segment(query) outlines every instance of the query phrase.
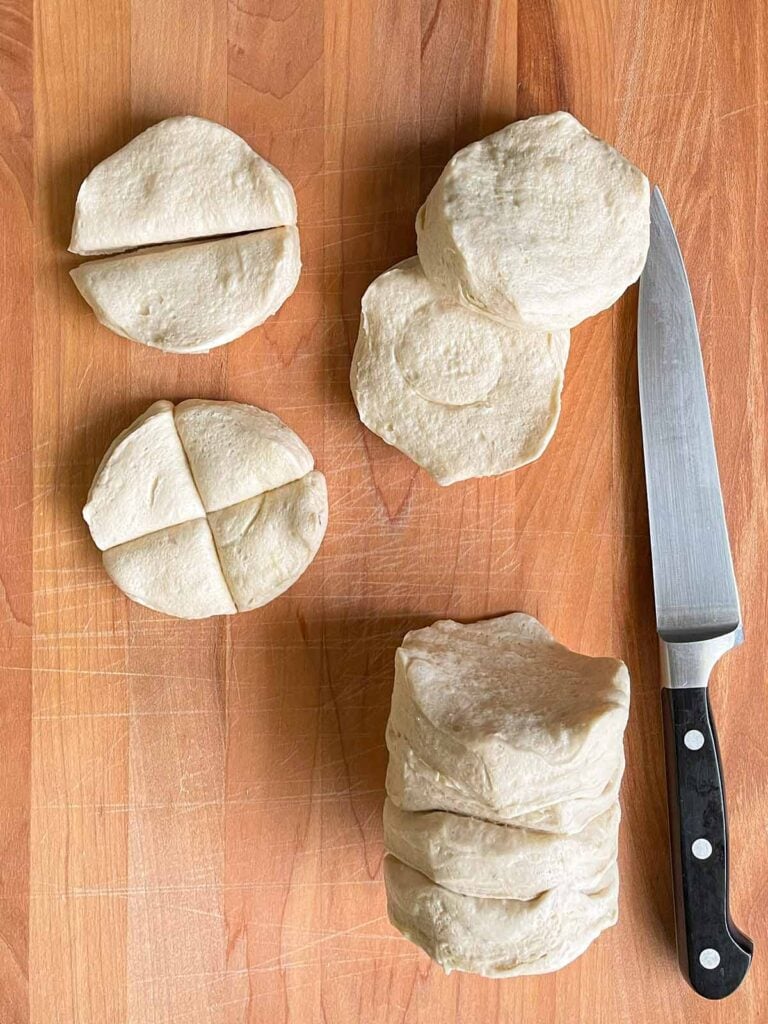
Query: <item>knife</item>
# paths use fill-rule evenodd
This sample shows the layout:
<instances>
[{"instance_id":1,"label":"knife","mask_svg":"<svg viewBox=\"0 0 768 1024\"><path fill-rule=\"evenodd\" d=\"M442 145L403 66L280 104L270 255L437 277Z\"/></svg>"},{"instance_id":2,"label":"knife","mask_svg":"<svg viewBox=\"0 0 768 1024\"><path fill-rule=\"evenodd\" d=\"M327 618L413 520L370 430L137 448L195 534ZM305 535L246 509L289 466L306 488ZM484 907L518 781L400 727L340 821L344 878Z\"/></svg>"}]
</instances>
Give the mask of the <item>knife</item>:
<instances>
[{"instance_id":1,"label":"knife","mask_svg":"<svg viewBox=\"0 0 768 1024\"><path fill-rule=\"evenodd\" d=\"M694 306L680 249L661 192L655 187L651 199L650 249L640 281L638 316L638 373L657 628L660 640L662 703L677 947L681 971L697 993L712 1000L726 997L738 987L751 965L753 943L730 920L728 892L728 839L722 771L707 686L711 670L722 655L743 641L740 609L723 506Z\"/></svg>"}]
</instances>

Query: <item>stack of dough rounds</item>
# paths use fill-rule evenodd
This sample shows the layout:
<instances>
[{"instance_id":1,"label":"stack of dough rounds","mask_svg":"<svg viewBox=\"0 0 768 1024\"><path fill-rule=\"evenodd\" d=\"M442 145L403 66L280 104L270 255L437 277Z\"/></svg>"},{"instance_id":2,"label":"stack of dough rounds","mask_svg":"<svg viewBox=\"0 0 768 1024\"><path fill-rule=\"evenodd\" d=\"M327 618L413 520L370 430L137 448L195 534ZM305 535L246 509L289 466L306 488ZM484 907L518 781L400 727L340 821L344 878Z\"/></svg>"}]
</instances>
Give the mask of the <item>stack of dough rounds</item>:
<instances>
[{"instance_id":1,"label":"stack of dough rounds","mask_svg":"<svg viewBox=\"0 0 768 1024\"><path fill-rule=\"evenodd\" d=\"M246 611L266 604L288 589L313 561L325 533L328 509L325 478L315 470L313 457L300 438L274 415L252 406L229 402L188 400L175 407L168 401L156 402L112 443L97 471L83 513L110 577L132 600L155 610L185 619Z\"/></svg>"},{"instance_id":2,"label":"stack of dough rounds","mask_svg":"<svg viewBox=\"0 0 768 1024\"><path fill-rule=\"evenodd\" d=\"M649 243L649 182L641 172L569 114L561 112L520 121L458 152L449 162L417 217L418 258L405 261L374 280L363 297L360 329L351 372L351 389L363 424L428 471L442 486L468 478L502 474L535 460L543 453L557 425L571 327L610 305L641 273Z\"/></svg>"},{"instance_id":3,"label":"stack of dough rounds","mask_svg":"<svg viewBox=\"0 0 768 1024\"><path fill-rule=\"evenodd\" d=\"M234 340L275 313L296 288L301 266L294 191L285 177L229 129L200 117L173 117L153 126L94 168L83 183L78 194L70 251L86 255L133 252L83 264L71 272L74 282L100 322L119 335L165 351L199 354Z\"/></svg>"},{"instance_id":4,"label":"stack of dough rounds","mask_svg":"<svg viewBox=\"0 0 768 1024\"><path fill-rule=\"evenodd\" d=\"M624 763L622 746L629 705L629 678L624 664L613 659L585 657L558 645L538 621L521 613L467 625L446 620L407 634L396 656L395 683L386 737L390 755L383 831L389 862L385 872L390 918L394 924L447 970L458 969L496 977L555 970L576 957L617 917L618 794Z\"/></svg>"}]
</instances>

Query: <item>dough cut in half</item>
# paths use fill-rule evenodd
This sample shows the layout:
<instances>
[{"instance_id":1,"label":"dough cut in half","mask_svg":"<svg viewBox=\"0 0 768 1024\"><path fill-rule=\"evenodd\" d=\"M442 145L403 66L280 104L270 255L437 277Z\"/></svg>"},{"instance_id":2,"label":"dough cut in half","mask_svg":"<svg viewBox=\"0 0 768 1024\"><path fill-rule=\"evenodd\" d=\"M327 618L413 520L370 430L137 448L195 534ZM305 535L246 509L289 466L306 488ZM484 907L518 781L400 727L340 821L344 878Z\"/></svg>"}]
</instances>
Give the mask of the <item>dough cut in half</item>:
<instances>
[{"instance_id":1,"label":"dough cut in half","mask_svg":"<svg viewBox=\"0 0 768 1024\"><path fill-rule=\"evenodd\" d=\"M325 477L314 470L296 481L208 515L223 569L238 611L247 611L267 604L288 589L304 572L314 559L326 530L328 506Z\"/></svg>"},{"instance_id":2,"label":"dough cut in half","mask_svg":"<svg viewBox=\"0 0 768 1024\"><path fill-rule=\"evenodd\" d=\"M443 621L407 634L397 652L389 728L405 739L416 755L439 773L447 786L473 801L522 814L579 796L597 797L615 773L628 713L629 679L625 665L616 659L583 656L557 643L535 618L517 613L471 624Z\"/></svg>"},{"instance_id":3,"label":"dough cut in half","mask_svg":"<svg viewBox=\"0 0 768 1024\"><path fill-rule=\"evenodd\" d=\"M169 401L158 401L117 437L105 454L94 478L83 513L97 547L103 550L161 529L204 516L204 510L188 465L185 453L174 425L174 407Z\"/></svg>"},{"instance_id":4,"label":"dough cut in half","mask_svg":"<svg viewBox=\"0 0 768 1024\"><path fill-rule=\"evenodd\" d=\"M149 534L105 551L103 555L104 566L111 579L130 599L151 609L181 618L194 619L235 613L236 609L220 566L210 528L205 519L197 519Z\"/></svg>"},{"instance_id":5,"label":"dough cut in half","mask_svg":"<svg viewBox=\"0 0 768 1024\"><path fill-rule=\"evenodd\" d=\"M85 255L116 252L157 243L261 230L296 223L296 202L292 186L277 169L257 154L243 139L224 126L199 117L179 115L153 125L95 167L83 182L78 194L69 251Z\"/></svg>"},{"instance_id":6,"label":"dough cut in half","mask_svg":"<svg viewBox=\"0 0 768 1024\"><path fill-rule=\"evenodd\" d=\"M448 973L459 970L496 978L548 973L560 969L581 955L600 933L615 923L618 915L618 874L615 865L608 870L601 888L589 893L563 886L550 890L531 900L498 899L461 895L438 885L393 857L387 856L383 864L390 922L409 939L418 945Z\"/></svg>"},{"instance_id":7,"label":"dough cut in half","mask_svg":"<svg viewBox=\"0 0 768 1024\"><path fill-rule=\"evenodd\" d=\"M272 414L244 404L197 400L183 402L175 409L169 401L157 402L114 442L99 466L84 514L111 578L132 600L166 614L186 618L199 618L261 607L288 589L311 564L327 526L328 507L325 477L313 469L313 456L296 434Z\"/></svg>"},{"instance_id":8,"label":"dough cut in half","mask_svg":"<svg viewBox=\"0 0 768 1024\"><path fill-rule=\"evenodd\" d=\"M649 244L649 184L645 175L566 112L557 112L517 122L457 152L448 163L417 217L418 253L427 277L442 291L469 306L513 322L544 330L567 329L611 305L642 272Z\"/></svg>"},{"instance_id":9,"label":"dough cut in half","mask_svg":"<svg viewBox=\"0 0 768 1024\"><path fill-rule=\"evenodd\" d=\"M451 779L419 758L404 740L388 727L386 737L390 755L386 779L386 790L393 803L403 810L416 812L442 810L526 829L550 833L567 834L577 833L612 806L618 800L624 769L624 759L622 750L617 751L616 767L602 790L592 795L581 794L520 813L517 801L510 806L496 804L490 805L485 801L468 795L454 785Z\"/></svg>"},{"instance_id":10,"label":"dough cut in half","mask_svg":"<svg viewBox=\"0 0 768 1024\"><path fill-rule=\"evenodd\" d=\"M616 803L575 835L553 835L441 811L417 813L400 810L390 799L384 804L384 844L387 852L443 887L470 896L524 900L532 899L547 890L564 885L587 893L599 889L610 866L616 861L620 810Z\"/></svg>"},{"instance_id":11,"label":"dough cut in half","mask_svg":"<svg viewBox=\"0 0 768 1024\"><path fill-rule=\"evenodd\" d=\"M209 241L160 246L86 263L71 271L72 280L101 323L118 335L167 352L203 353L230 342L264 322L278 310L295 289L301 269L299 238L296 227L280 227L270 230Z\"/></svg>"},{"instance_id":12,"label":"dough cut in half","mask_svg":"<svg viewBox=\"0 0 768 1024\"><path fill-rule=\"evenodd\" d=\"M371 430L428 471L443 486L468 478L502 474L535 460L543 453L556 428L569 345L569 332L550 333L511 326L466 307L440 291L427 279L416 257L391 268L372 283L363 297L360 330L351 368L351 388L361 420Z\"/></svg>"},{"instance_id":13,"label":"dough cut in half","mask_svg":"<svg viewBox=\"0 0 768 1024\"><path fill-rule=\"evenodd\" d=\"M276 416L252 405L227 401L191 399L179 403L175 409L175 424L188 459L205 511L210 512L230 506L297 480L311 471L314 465L312 454L297 434Z\"/></svg>"}]
</instances>

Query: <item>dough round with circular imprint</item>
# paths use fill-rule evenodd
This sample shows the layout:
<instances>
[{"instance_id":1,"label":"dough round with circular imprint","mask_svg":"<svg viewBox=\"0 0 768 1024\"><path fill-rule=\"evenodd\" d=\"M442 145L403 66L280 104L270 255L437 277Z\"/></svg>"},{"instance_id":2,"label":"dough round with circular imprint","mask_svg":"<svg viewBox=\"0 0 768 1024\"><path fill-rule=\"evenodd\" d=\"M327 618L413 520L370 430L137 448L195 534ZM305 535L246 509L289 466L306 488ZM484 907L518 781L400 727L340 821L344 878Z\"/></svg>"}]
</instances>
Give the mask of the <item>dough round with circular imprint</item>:
<instances>
[{"instance_id":1,"label":"dough round with circular imprint","mask_svg":"<svg viewBox=\"0 0 768 1024\"><path fill-rule=\"evenodd\" d=\"M535 618L517 613L470 624L445 621L408 633L397 652L389 728L403 736L417 756L442 774L455 790L490 807L506 807L521 815L576 796L597 797L614 773L628 716L629 678L625 665L616 659L582 656L557 643Z\"/></svg>"},{"instance_id":2,"label":"dough round with circular imprint","mask_svg":"<svg viewBox=\"0 0 768 1024\"><path fill-rule=\"evenodd\" d=\"M156 123L94 168L81 185L77 200L70 247L71 252L88 255L120 251L156 243L253 231L296 223L296 200L291 184L277 169L257 154L242 138L220 124L195 116L178 116Z\"/></svg>"},{"instance_id":3,"label":"dough round with circular imprint","mask_svg":"<svg viewBox=\"0 0 768 1024\"><path fill-rule=\"evenodd\" d=\"M279 228L210 241L161 246L85 263L71 271L72 279L100 322L118 335L167 352L204 353L235 340L273 315L293 292L298 281L301 265L298 230L294 227Z\"/></svg>"},{"instance_id":4,"label":"dough round with circular imprint","mask_svg":"<svg viewBox=\"0 0 768 1024\"><path fill-rule=\"evenodd\" d=\"M568 113L558 112L517 122L457 152L448 163L417 216L418 253L426 274L437 287L468 305L513 322L548 330L569 328L611 305L641 274L649 244L649 184L645 175L605 142L597 138Z\"/></svg>"},{"instance_id":5,"label":"dough round with circular imprint","mask_svg":"<svg viewBox=\"0 0 768 1024\"><path fill-rule=\"evenodd\" d=\"M537 831L562 834L575 834L613 805L618 799L624 768L624 756L621 750L617 752L616 767L601 791L593 795L579 795L522 813L517 810L517 803L511 806L490 806L484 801L468 796L460 790L442 773L433 768L416 755L407 743L388 726L385 738L390 755L386 778L386 790L393 803L403 810L417 812L440 810Z\"/></svg>"},{"instance_id":6,"label":"dough round with circular imprint","mask_svg":"<svg viewBox=\"0 0 768 1024\"><path fill-rule=\"evenodd\" d=\"M104 566L111 579L130 599L151 609L181 618L195 619L236 613L236 608L221 569L210 528L205 519L197 519L146 535L103 552Z\"/></svg>"},{"instance_id":7,"label":"dough round with circular imprint","mask_svg":"<svg viewBox=\"0 0 768 1024\"><path fill-rule=\"evenodd\" d=\"M181 403L175 410L171 402L157 402L114 441L98 469L84 513L111 579L132 599L152 609L179 617L194 618L244 611L268 603L291 586L312 562L326 530L328 509L324 475L313 470L313 456L296 434L272 414L240 403L194 400Z\"/></svg>"},{"instance_id":8,"label":"dough round with circular imprint","mask_svg":"<svg viewBox=\"0 0 768 1024\"><path fill-rule=\"evenodd\" d=\"M361 324L351 370L351 387L361 420L371 430L428 471L442 486L471 477L499 475L534 460L542 454L554 431L560 411L560 398L569 345L569 332L551 334L512 327L470 309L439 293L426 278L417 259L411 258L384 273L371 284L363 297Z\"/></svg>"},{"instance_id":9,"label":"dough round with circular imprint","mask_svg":"<svg viewBox=\"0 0 768 1024\"><path fill-rule=\"evenodd\" d=\"M206 513L233 505L303 477L313 469L314 462L312 454L296 433L284 424L277 416L251 405L233 402L192 399L179 403L175 409L175 423Z\"/></svg>"},{"instance_id":10,"label":"dough round with circular imprint","mask_svg":"<svg viewBox=\"0 0 768 1024\"><path fill-rule=\"evenodd\" d=\"M314 471L295 481L227 508L212 512L208 516L223 570L238 611L245 611L263 606L287 590L305 571L314 559L326 530L328 515L327 493L325 479L321 473Z\"/></svg>"},{"instance_id":11,"label":"dough round with circular imprint","mask_svg":"<svg viewBox=\"0 0 768 1024\"><path fill-rule=\"evenodd\" d=\"M470 896L530 900L546 890L563 885L586 892L600 888L606 872L616 860L620 811L616 803L575 835L553 835L441 811L418 813L403 811L388 799L384 806L384 845L387 852L445 888Z\"/></svg>"},{"instance_id":12,"label":"dough round with circular imprint","mask_svg":"<svg viewBox=\"0 0 768 1024\"><path fill-rule=\"evenodd\" d=\"M590 894L564 886L550 890L529 901L485 898L461 895L439 885L388 855L383 864L390 922L409 939L418 945L448 973L459 970L497 978L546 973L560 969L581 955L603 930L615 924L618 916L618 875L615 864L607 873L603 887Z\"/></svg>"},{"instance_id":13,"label":"dough round with circular imprint","mask_svg":"<svg viewBox=\"0 0 768 1024\"><path fill-rule=\"evenodd\" d=\"M83 513L96 546L103 550L166 527L204 516L204 510L174 423L174 407L169 401L158 401L117 437L105 454L94 478Z\"/></svg>"}]
</instances>

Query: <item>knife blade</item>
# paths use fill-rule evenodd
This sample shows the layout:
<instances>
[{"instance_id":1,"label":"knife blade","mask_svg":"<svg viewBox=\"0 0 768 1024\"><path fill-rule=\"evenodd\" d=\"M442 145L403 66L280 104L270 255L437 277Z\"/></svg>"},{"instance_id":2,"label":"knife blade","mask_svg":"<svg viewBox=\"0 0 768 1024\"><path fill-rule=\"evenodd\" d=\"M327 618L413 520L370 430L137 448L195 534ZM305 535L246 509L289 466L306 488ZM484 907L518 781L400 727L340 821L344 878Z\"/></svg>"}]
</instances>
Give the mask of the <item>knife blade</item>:
<instances>
[{"instance_id":1,"label":"knife blade","mask_svg":"<svg viewBox=\"0 0 768 1024\"><path fill-rule=\"evenodd\" d=\"M752 942L731 922L728 893L728 834L720 756L708 696L709 675L720 657L743 640L740 608L727 531L695 311L680 248L660 190L655 188L651 197L650 248L641 278L638 311L638 373L657 629L660 637L662 700L678 959L684 976L699 994L710 999L724 998L739 986L751 964Z\"/></svg>"}]
</instances>

